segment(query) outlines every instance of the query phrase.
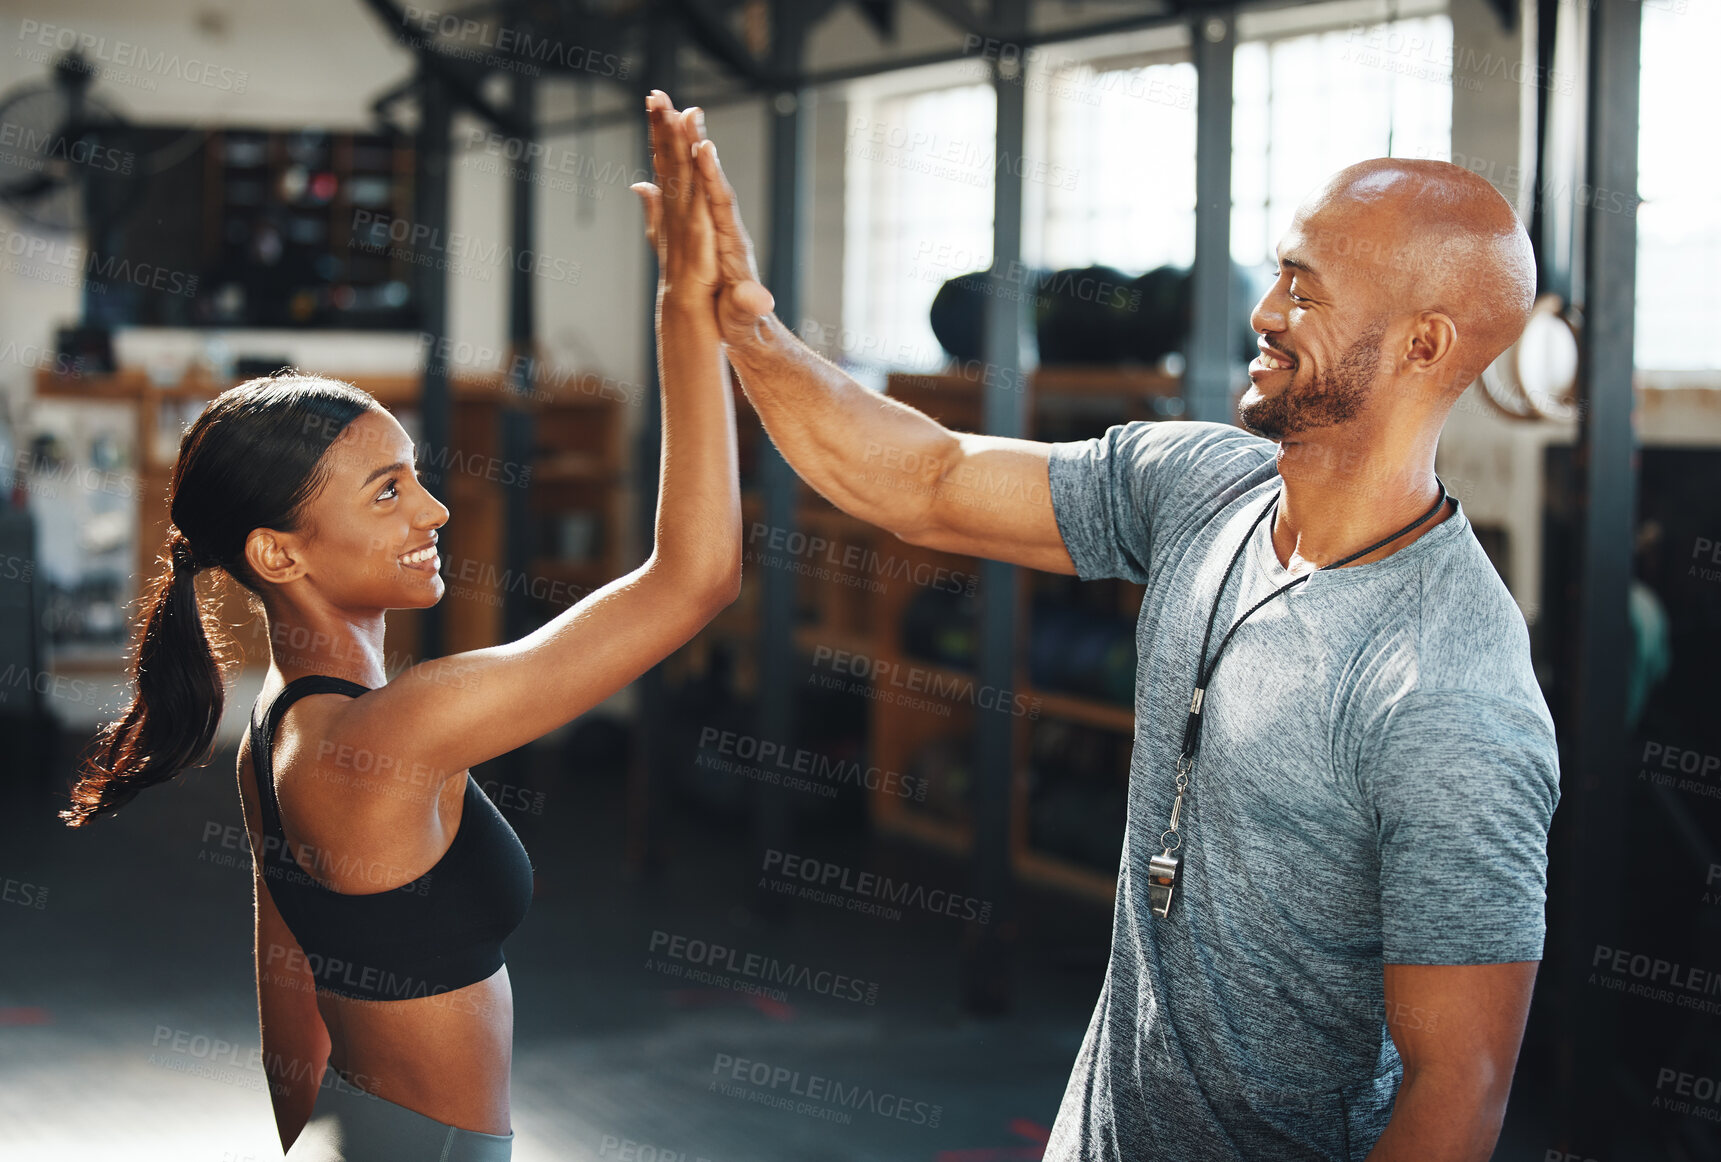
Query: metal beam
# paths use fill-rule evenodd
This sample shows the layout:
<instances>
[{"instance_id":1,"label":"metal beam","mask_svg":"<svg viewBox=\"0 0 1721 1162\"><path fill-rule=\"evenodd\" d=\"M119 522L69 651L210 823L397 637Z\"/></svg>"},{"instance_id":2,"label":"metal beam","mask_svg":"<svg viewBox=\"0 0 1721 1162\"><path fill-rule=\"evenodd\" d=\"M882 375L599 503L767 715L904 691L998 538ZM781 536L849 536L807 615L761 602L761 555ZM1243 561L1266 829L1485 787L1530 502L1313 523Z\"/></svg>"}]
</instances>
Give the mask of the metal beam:
<instances>
[{"instance_id":1,"label":"metal beam","mask_svg":"<svg viewBox=\"0 0 1721 1162\"><path fill-rule=\"evenodd\" d=\"M639 700L628 773L626 859L630 872L639 877L652 877L662 868L663 852L661 828L663 785L669 767L660 725L669 719L661 663L646 671L633 685ZM655 541L655 520L661 456L662 423L656 329L656 304L659 273L655 253L646 258L646 344L644 408L634 448L635 532L639 545L648 555ZM681 39L680 21L667 14L647 24L646 68L639 80L633 116L642 133L642 165L652 173L650 126L643 107L646 94L652 87L674 94L678 78L677 54Z\"/></svg>"},{"instance_id":2,"label":"metal beam","mask_svg":"<svg viewBox=\"0 0 1721 1162\"><path fill-rule=\"evenodd\" d=\"M1535 86L1537 135L1529 230L1537 261L1538 293L1553 293L1572 303L1577 297L1575 289L1582 279L1584 222L1565 192L1577 189L1585 178L1585 146L1578 130L1585 112L1586 86ZM1585 5L1573 5L1560 0L1539 0L1536 28L1537 76L1570 78L1589 71L1585 42L1591 28Z\"/></svg>"},{"instance_id":3,"label":"metal beam","mask_svg":"<svg viewBox=\"0 0 1721 1162\"><path fill-rule=\"evenodd\" d=\"M954 48L800 74L791 81L795 88L817 88L863 78L958 61L974 59L974 53L966 48ZM1094 22L1086 25L1049 30L1027 31L1011 37L1011 44L1027 48L1185 23L1189 16L1178 10ZM540 134L547 137L627 122L631 116L627 111L608 111L554 120L538 127ZM683 100L709 109L755 100L759 93L749 89L683 96ZM1239 6L1250 11L1262 11L1306 5L1312 0L1256 0Z\"/></svg>"},{"instance_id":4,"label":"metal beam","mask_svg":"<svg viewBox=\"0 0 1721 1162\"><path fill-rule=\"evenodd\" d=\"M978 672L979 688L992 696L975 699L972 875L974 896L993 905L989 923L971 923L965 933L962 994L968 1010L985 1015L1006 1012L1013 1004L1016 928L1010 843L1013 787L1017 763L1015 700L1004 692L1016 689L1023 583L1019 568L1001 561L980 562ZM1029 296L1022 278L1023 166L1010 163L1024 155L1026 82L1019 58L991 62L996 112L993 266L990 275L993 293L986 296L983 359L990 372L983 385L982 427L989 434L1020 438L1028 435L1029 398L1022 371ZM993 20L1000 28L1025 28L1029 0L993 0Z\"/></svg>"},{"instance_id":5,"label":"metal beam","mask_svg":"<svg viewBox=\"0 0 1721 1162\"><path fill-rule=\"evenodd\" d=\"M507 375L511 396L502 413L502 452L505 462L521 465L530 464L533 444L533 414L523 405L532 388L532 372L536 355L535 328L535 263L528 258L536 249L535 185L530 149L531 137L522 142L524 160L514 171L511 194L511 227L513 260L510 264L508 309L510 358ZM517 482L507 487L505 495L505 564L510 578L530 575L534 540L528 490ZM516 640L533 630L526 596L510 585L504 597L505 640ZM523 125L531 125L534 119L537 87L534 77L518 71L510 78L511 110Z\"/></svg>"},{"instance_id":6,"label":"metal beam","mask_svg":"<svg viewBox=\"0 0 1721 1162\"><path fill-rule=\"evenodd\" d=\"M809 225L812 111L806 91L787 87L775 93L767 106L770 178L767 272L779 317L792 332L800 329L804 284L802 265ZM799 574L784 568L763 568L758 573L760 587L758 735L786 748L796 746L798 678L798 655L794 639ZM792 536L798 524L797 501L801 490L797 475L767 436L760 443L757 473L765 521L774 535ZM810 24L809 13L800 0L772 0L771 71L778 76L798 75ZM754 819L756 838L764 847L782 850L792 838L793 816L787 791L761 783L755 784ZM761 892L760 901L767 910L780 908L784 896Z\"/></svg>"},{"instance_id":7,"label":"metal beam","mask_svg":"<svg viewBox=\"0 0 1721 1162\"><path fill-rule=\"evenodd\" d=\"M1196 243L1192 285L1192 318L1183 383L1187 418L1222 423L1232 420L1231 389L1235 345L1231 311L1231 257L1230 253L1233 78L1236 26L1234 14L1226 12L1195 17L1191 23L1193 53L1198 74L1196 166Z\"/></svg>"},{"instance_id":8,"label":"metal beam","mask_svg":"<svg viewBox=\"0 0 1721 1162\"><path fill-rule=\"evenodd\" d=\"M1579 476L1578 581L1575 683L1561 761L1569 831L1562 866L1549 879L1562 885L1563 929L1568 937L1561 970L1575 992L1595 943L1616 944L1625 930L1625 899L1621 883L1605 857L1616 850L1627 811L1628 733L1625 718L1627 671L1632 652L1627 599L1632 576L1637 483L1633 385L1637 232L1635 215L1609 211L1602 198L1584 210L1583 264L1578 285L1585 317L1579 362L1580 422L1574 458ZM1630 0L1604 0L1593 8L1566 8L1561 17L1589 20L1585 178L1593 189L1637 190L1641 6ZM1563 1023L1562 1122L1586 1156L1610 1157L1616 1134L1612 1075L1618 1061L1615 1006L1604 1002L1582 1005L1584 1019Z\"/></svg>"},{"instance_id":9,"label":"metal beam","mask_svg":"<svg viewBox=\"0 0 1721 1162\"><path fill-rule=\"evenodd\" d=\"M993 23L979 16L965 0L915 0L924 8L965 32L978 36L1003 39L1003 35ZM1012 26L1018 30L1023 26Z\"/></svg>"},{"instance_id":10,"label":"metal beam","mask_svg":"<svg viewBox=\"0 0 1721 1162\"><path fill-rule=\"evenodd\" d=\"M498 419L499 453L504 464L531 465L533 443L533 418L523 401L532 384L531 360L535 352L534 328L535 296L534 264L526 257L535 249L534 185L530 150L526 150L511 182L510 227L512 255L508 281L509 362L504 370L507 390ZM529 493L523 482L530 474L517 474L503 488L503 576L513 578L532 576L534 535ZM535 628L529 596L513 584L505 586L502 609L502 635L504 641L517 641ZM532 125L535 113L536 83L532 76L519 70L509 75L510 110L522 125ZM504 783L523 787L530 782L529 754L520 746L496 759ZM522 141L523 148L533 143L529 136Z\"/></svg>"},{"instance_id":11,"label":"metal beam","mask_svg":"<svg viewBox=\"0 0 1721 1162\"><path fill-rule=\"evenodd\" d=\"M421 332L429 337L420 403L422 441L437 453L434 463L427 459L423 476L427 489L446 503L448 494L445 464L452 434L448 367L444 357L448 312L448 273L445 263L415 264L416 299L419 308ZM421 60L418 72L419 121L414 152L414 225L434 238L446 237L448 231L452 107L442 79ZM421 611L419 622L421 632L420 653L422 658L440 657L445 651L444 612L440 602Z\"/></svg>"},{"instance_id":12,"label":"metal beam","mask_svg":"<svg viewBox=\"0 0 1721 1162\"><path fill-rule=\"evenodd\" d=\"M783 87L789 74L778 74L775 69L760 61L720 17L708 11L700 0L670 0L683 16L699 47L746 81L758 88Z\"/></svg>"},{"instance_id":13,"label":"metal beam","mask_svg":"<svg viewBox=\"0 0 1721 1162\"><path fill-rule=\"evenodd\" d=\"M484 69L447 56L437 49L433 38L412 27L403 9L389 0L360 0L385 24L415 50L421 67L436 75L467 106L504 132L517 137L525 131L509 110L499 108L482 94L480 87Z\"/></svg>"}]
</instances>

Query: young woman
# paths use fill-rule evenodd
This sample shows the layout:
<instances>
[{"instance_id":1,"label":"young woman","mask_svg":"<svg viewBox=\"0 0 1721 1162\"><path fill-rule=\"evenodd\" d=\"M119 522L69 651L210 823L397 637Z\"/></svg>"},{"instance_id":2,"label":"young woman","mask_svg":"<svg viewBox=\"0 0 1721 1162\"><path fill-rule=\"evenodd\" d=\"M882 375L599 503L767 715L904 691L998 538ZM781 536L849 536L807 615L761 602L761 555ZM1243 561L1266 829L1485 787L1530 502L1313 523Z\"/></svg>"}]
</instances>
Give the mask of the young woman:
<instances>
[{"instance_id":1,"label":"young woman","mask_svg":"<svg viewBox=\"0 0 1721 1162\"><path fill-rule=\"evenodd\" d=\"M384 1162L394 1159L488 1162L510 1156L511 993L500 944L522 919L532 892L531 867L518 839L467 771L580 716L684 643L738 595L741 548L733 405L712 311L716 274L710 217L693 162L696 109L680 113L657 91L647 98L658 183L637 185L661 268L658 308L664 454L654 547L647 561L518 641L419 663L389 681L383 672L385 611L434 605L444 590L435 543L450 512L418 482L406 431L361 390L298 372L245 383L221 394L184 434L172 481L167 568L153 585L135 659L136 700L101 736L63 815L74 826L117 809L144 789L207 759L223 709L224 684L194 580L201 568L221 568L250 591L268 627L272 662L238 757L238 783L256 869L256 964L263 1056L283 1148L295 1162Z\"/></svg>"}]
</instances>

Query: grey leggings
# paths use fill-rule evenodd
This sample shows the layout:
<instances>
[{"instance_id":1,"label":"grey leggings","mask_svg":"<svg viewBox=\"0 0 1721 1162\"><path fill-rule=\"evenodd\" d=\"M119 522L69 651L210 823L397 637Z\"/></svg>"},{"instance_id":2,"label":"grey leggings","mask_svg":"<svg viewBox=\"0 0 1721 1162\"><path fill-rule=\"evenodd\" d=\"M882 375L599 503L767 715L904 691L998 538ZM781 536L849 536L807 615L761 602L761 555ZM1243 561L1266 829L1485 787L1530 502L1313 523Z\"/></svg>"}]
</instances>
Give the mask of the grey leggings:
<instances>
[{"instance_id":1,"label":"grey leggings","mask_svg":"<svg viewBox=\"0 0 1721 1162\"><path fill-rule=\"evenodd\" d=\"M509 1162L514 1135L497 1135L456 1128L350 1085L330 1068L320 1089L309 1121L286 1156L287 1162Z\"/></svg>"}]
</instances>

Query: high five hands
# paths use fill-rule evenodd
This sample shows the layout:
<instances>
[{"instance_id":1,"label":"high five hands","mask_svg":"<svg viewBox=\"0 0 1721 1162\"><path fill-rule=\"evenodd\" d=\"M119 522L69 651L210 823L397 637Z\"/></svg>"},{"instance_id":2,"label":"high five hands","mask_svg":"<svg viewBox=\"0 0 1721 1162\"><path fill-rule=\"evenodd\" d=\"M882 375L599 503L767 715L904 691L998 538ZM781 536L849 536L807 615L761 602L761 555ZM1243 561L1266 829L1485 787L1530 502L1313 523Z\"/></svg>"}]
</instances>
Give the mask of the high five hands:
<instances>
[{"instance_id":1,"label":"high five hands","mask_svg":"<svg viewBox=\"0 0 1721 1162\"><path fill-rule=\"evenodd\" d=\"M709 299L724 344L734 347L755 342L761 322L774 308L774 298L759 280L752 243L738 212L734 192L718 160L715 144L705 137L702 111L695 106L679 112L663 92L653 89L647 99L656 183L638 183L631 188L643 198L647 238L659 256L660 292Z\"/></svg>"}]
</instances>

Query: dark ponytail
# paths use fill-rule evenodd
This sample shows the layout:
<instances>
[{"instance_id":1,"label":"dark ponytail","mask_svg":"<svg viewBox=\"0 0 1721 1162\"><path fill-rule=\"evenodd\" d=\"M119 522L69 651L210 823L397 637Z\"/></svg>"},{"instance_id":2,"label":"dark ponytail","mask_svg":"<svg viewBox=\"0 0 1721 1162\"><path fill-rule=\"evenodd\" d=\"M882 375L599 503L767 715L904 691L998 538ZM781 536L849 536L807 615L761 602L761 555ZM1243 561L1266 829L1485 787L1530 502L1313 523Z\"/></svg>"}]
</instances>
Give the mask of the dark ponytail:
<instances>
[{"instance_id":1,"label":"dark ponytail","mask_svg":"<svg viewBox=\"0 0 1721 1162\"><path fill-rule=\"evenodd\" d=\"M370 396L349 384L287 370L241 384L219 395L184 432L172 477L169 502L170 524L162 566L142 597L143 618L131 669L136 695L122 716L101 729L71 791L72 806L59 816L74 827L119 808L144 789L208 761L225 705L224 667L232 660L231 643L220 630L216 613L199 598L195 577L206 568L220 568L257 596L261 591L244 558L245 543L253 529L299 530L305 505L327 477L323 453L357 416L379 407Z\"/></svg>"}]
</instances>

